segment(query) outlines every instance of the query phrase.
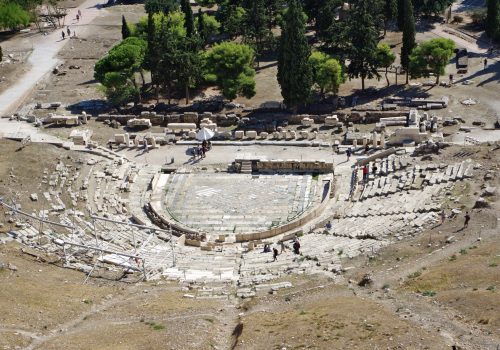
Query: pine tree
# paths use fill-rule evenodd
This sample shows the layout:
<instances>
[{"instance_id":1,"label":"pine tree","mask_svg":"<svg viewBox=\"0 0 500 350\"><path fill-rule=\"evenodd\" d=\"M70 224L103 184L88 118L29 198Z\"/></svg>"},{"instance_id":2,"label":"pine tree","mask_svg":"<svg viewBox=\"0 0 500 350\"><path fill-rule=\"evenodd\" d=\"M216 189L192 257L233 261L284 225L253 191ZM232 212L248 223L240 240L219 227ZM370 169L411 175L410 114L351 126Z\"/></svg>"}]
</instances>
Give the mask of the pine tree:
<instances>
[{"instance_id":1,"label":"pine tree","mask_svg":"<svg viewBox=\"0 0 500 350\"><path fill-rule=\"evenodd\" d=\"M360 0L354 3L349 15L348 39L351 45L348 55L350 61L347 72L350 78L361 78L362 86L363 91L365 87L365 78L369 79L380 76L377 71L378 66L377 53L377 46L379 39L378 25L380 17L373 7L373 1L369 0Z\"/></svg>"},{"instance_id":2,"label":"pine tree","mask_svg":"<svg viewBox=\"0 0 500 350\"><path fill-rule=\"evenodd\" d=\"M131 36L131 34L130 29L124 16L123 14L122 16L122 29L121 27L122 38L123 40Z\"/></svg>"},{"instance_id":3,"label":"pine tree","mask_svg":"<svg viewBox=\"0 0 500 350\"><path fill-rule=\"evenodd\" d=\"M289 0L287 9L284 15L278 55L278 73L277 77L280 85L283 98L286 105L292 107L295 114L299 105L305 103L309 96L312 85L312 74L308 59L310 54L310 50L305 33L305 25L301 6L298 0Z\"/></svg>"},{"instance_id":4,"label":"pine tree","mask_svg":"<svg viewBox=\"0 0 500 350\"><path fill-rule=\"evenodd\" d=\"M182 0L181 7L181 9L185 16L185 20L184 24L186 29L187 37L192 37L195 32L194 21L194 19L192 9L189 0Z\"/></svg>"},{"instance_id":5,"label":"pine tree","mask_svg":"<svg viewBox=\"0 0 500 350\"><path fill-rule=\"evenodd\" d=\"M499 10L500 4L500 0L487 0L487 7L486 28L486 33L490 38L494 39L500 36L500 8Z\"/></svg>"},{"instance_id":6,"label":"pine tree","mask_svg":"<svg viewBox=\"0 0 500 350\"><path fill-rule=\"evenodd\" d=\"M207 37L206 39L206 32L205 23L201 9L202 8L199 8L197 17L198 19L198 24L197 28L198 34L200 37L203 46L204 45L206 44Z\"/></svg>"},{"instance_id":7,"label":"pine tree","mask_svg":"<svg viewBox=\"0 0 500 350\"><path fill-rule=\"evenodd\" d=\"M406 0L397 0L397 26L399 30L403 30L404 22L404 1Z\"/></svg>"},{"instance_id":8,"label":"pine tree","mask_svg":"<svg viewBox=\"0 0 500 350\"><path fill-rule=\"evenodd\" d=\"M401 51L401 64L406 72L406 84L408 84L409 78L408 69L409 71L409 58L411 53L415 46L415 22L413 12L413 6L411 0L404 0L404 15L403 38L403 43Z\"/></svg>"}]
</instances>

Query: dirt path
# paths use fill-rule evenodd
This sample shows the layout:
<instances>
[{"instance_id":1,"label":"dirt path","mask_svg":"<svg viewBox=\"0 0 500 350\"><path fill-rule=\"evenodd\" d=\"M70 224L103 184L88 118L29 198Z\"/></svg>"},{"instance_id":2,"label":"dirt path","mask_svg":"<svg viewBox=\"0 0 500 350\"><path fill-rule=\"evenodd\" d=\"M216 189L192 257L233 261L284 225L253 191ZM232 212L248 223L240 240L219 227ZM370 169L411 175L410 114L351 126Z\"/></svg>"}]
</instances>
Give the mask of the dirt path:
<instances>
[{"instance_id":1,"label":"dirt path","mask_svg":"<svg viewBox=\"0 0 500 350\"><path fill-rule=\"evenodd\" d=\"M0 116L7 115L14 112L37 84L39 80L49 73L58 62L56 56L63 46L72 39L61 40L61 28L48 35L44 36L40 33L31 37L33 50L28 60L30 67L15 83L0 95ZM78 8L70 9L68 13L66 25L70 26L71 32L76 31L78 38L85 34L86 25L90 23L102 10L100 4L102 0L88 0L82 4L79 8L82 13L82 17L79 22L75 20Z\"/></svg>"}]
</instances>

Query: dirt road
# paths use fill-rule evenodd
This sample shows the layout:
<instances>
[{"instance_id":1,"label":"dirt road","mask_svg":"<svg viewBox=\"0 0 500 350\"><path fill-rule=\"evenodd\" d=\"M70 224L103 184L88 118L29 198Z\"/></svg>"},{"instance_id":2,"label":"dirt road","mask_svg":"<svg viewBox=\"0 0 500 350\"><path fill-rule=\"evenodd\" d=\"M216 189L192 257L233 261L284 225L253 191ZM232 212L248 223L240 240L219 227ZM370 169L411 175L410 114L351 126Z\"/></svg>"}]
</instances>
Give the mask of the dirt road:
<instances>
[{"instance_id":1,"label":"dirt road","mask_svg":"<svg viewBox=\"0 0 500 350\"><path fill-rule=\"evenodd\" d=\"M33 48L31 55L28 60L30 67L23 75L19 77L18 81L6 90L0 96L0 116L7 115L14 112L40 80L55 67L58 61L55 57L65 44L72 40L67 37L63 40L61 36L61 29L44 36L40 33L31 37ZM101 7L102 0L88 0L82 4L79 8L69 9L66 23L72 32L76 31L77 36L82 36L85 32L86 25L90 23L103 9ZM78 22L76 19L78 9L82 12L82 17Z\"/></svg>"}]
</instances>

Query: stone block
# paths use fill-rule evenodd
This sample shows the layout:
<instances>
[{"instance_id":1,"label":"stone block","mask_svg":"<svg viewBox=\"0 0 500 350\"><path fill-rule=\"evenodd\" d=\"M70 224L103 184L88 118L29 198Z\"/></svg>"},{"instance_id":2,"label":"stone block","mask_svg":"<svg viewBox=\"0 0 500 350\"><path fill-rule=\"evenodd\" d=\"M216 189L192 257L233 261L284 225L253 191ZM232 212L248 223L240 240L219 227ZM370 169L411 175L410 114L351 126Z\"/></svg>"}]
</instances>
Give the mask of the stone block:
<instances>
[{"instance_id":1,"label":"stone block","mask_svg":"<svg viewBox=\"0 0 500 350\"><path fill-rule=\"evenodd\" d=\"M257 138L257 132L253 130L250 130L246 131L246 137L250 139L254 139Z\"/></svg>"},{"instance_id":2,"label":"stone block","mask_svg":"<svg viewBox=\"0 0 500 350\"><path fill-rule=\"evenodd\" d=\"M261 132L259 135L260 138L262 139L266 139L268 137L268 133L266 132Z\"/></svg>"},{"instance_id":3,"label":"stone block","mask_svg":"<svg viewBox=\"0 0 500 350\"><path fill-rule=\"evenodd\" d=\"M240 130L236 131L235 131L234 135L235 139L243 139L244 135L244 131Z\"/></svg>"}]
</instances>

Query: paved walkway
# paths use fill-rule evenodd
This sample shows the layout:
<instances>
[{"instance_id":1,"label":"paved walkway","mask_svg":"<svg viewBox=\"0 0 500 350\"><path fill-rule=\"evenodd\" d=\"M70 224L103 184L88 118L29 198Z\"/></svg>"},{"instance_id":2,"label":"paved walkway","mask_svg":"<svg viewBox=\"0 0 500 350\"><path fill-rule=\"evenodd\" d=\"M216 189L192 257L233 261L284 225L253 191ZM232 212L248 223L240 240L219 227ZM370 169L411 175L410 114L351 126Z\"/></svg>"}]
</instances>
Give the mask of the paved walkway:
<instances>
[{"instance_id":1,"label":"paved walkway","mask_svg":"<svg viewBox=\"0 0 500 350\"><path fill-rule=\"evenodd\" d=\"M58 53L70 39L61 40L61 33L62 29L58 29L46 36L41 34L32 36L29 40L32 40L33 50L29 58L28 62L30 69L20 77L16 83L6 90L0 96L0 116L11 114L16 110L33 89L41 78L51 71L59 61L56 57ZM82 26L90 23L99 14L101 0L88 0L78 8L70 9L65 23L72 28L72 24L78 25L77 30L77 36L81 36L85 30ZM78 10L82 11L82 19L77 23L75 18Z\"/></svg>"}]
</instances>

